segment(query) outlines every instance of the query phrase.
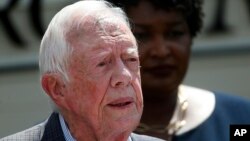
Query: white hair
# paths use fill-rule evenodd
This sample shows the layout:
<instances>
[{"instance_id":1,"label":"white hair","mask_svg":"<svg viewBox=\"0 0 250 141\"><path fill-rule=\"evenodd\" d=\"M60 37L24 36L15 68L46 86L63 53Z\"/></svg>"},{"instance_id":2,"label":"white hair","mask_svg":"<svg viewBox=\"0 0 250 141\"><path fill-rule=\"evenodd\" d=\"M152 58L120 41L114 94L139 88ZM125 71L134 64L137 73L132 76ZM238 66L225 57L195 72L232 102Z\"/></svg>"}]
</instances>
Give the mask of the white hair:
<instances>
[{"instance_id":1,"label":"white hair","mask_svg":"<svg viewBox=\"0 0 250 141\"><path fill-rule=\"evenodd\" d=\"M120 21L118 22L123 22L130 28L131 28L128 21L127 17L124 11L117 7L113 7L109 2L102 0L83 0L85 1L80 1L73 4L65 7L56 14L51 21L45 33L41 42L40 48L39 61L39 66L41 74L42 75L46 73L59 72L64 78L67 82L69 79L67 72L67 68L69 59L74 48L70 47L71 44L67 41L67 34L73 31L78 31L73 29L79 29L80 25L83 29L88 27L83 27L81 26L90 19L86 18L88 16L94 17L97 21L105 18L109 19L113 22ZM77 19L73 17L78 16Z\"/></svg>"},{"instance_id":2,"label":"white hair","mask_svg":"<svg viewBox=\"0 0 250 141\"><path fill-rule=\"evenodd\" d=\"M88 26L84 26L84 22L85 23L89 22L89 16L94 18L101 28L101 22L105 17L105 21L109 20L113 22L111 23L118 22L122 22L126 24L130 28L131 28L128 21L127 17L124 11L117 7L114 7L109 3L103 0L87 0L83 1L80 1L73 4L65 7L56 14L51 21L42 39L40 47L39 60L39 66L41 75L48 73L58 73L62 75L64 81L69 81L69 77L67 71L67 67L69 62L69 58L73 52L73 48L71 46L67 37L70 32L77 32L79 28L84 29L89 28ZM56 112L60 112L53 100L49 99L51 105L55 113Z\"/></svg>"}]
</instances>

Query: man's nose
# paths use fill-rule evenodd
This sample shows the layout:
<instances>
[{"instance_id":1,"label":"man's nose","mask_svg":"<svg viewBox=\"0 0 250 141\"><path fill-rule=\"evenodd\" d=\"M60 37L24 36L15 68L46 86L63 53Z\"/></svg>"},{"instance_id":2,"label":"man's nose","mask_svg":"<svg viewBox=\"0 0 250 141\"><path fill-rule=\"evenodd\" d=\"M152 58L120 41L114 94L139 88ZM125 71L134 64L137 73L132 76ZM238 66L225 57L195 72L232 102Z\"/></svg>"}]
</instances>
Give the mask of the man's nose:
<instances>
[{"instance_id":1,"label":"man's nose","mask_svg":"<svg viewBox=\"0 0 250 141\"><path fill-rule=\"evenodd\" d=\"M122 61L118 61L120 62L118 63L117 64L112 75L111 79L111 83L112 87L124 87L128 85L130 82L131 84L132 79L132 75L130 71L125 65Z\"/></svg>"}]
</instances>

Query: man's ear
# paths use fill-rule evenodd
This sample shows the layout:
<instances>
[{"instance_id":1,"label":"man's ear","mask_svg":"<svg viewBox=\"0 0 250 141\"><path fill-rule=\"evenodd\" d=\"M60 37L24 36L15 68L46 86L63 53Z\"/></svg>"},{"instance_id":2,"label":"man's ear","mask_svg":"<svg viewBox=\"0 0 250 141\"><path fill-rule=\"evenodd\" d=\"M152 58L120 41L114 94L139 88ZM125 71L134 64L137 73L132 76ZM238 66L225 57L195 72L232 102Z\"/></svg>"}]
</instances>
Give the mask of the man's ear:
<instances>
[{"instance_id":1,"label":"man's ear","mask_svg":"<svg viewBox=\"0 0 250 141\"><path fill-rule=\"evenodd\" d=\"M64 82L61 77L57 74L53 74L53 73L51 74L44 74L41 79L42 88L43 88L46 93L57 105L62 105L59 103L63 102L64 98L64 94L65 86Z\"/></svg>"}]
</instances>

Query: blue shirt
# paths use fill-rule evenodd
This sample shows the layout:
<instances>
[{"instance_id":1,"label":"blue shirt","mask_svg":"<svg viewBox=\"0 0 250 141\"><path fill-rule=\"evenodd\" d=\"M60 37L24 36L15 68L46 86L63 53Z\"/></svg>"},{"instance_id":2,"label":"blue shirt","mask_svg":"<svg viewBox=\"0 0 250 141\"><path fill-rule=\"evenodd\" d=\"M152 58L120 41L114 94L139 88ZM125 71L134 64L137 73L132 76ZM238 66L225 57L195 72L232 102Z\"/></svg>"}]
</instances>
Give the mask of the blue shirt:
<instances>
[{"instance_id":1,"label":"blue shirt","mask_svg":"<svg viewBox=\"0 0 250 141\"><path fill-rule=\"evenodd\" d=\"M70 132L69 133L69 129L68 129L64 120L62 116L60 115L62 114L59 114L59 118L61 127L66 141L76 141L72 136Z\"/></svg>"}]
</instances>

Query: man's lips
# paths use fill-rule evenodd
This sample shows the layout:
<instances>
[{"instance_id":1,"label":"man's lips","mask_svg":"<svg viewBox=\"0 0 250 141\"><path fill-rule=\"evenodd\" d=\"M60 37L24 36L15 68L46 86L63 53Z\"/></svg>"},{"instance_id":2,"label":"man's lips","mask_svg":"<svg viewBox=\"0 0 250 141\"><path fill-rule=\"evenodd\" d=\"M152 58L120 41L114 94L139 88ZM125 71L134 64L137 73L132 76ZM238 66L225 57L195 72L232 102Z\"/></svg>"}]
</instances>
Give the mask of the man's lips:
<instances>
[{"instance_id":1,"label":"man's lips","mask_svg":"<svg viewBox=\"0 0 250 141\"><path fill-rule=\"evenodd\" d=\"M133 104L134 103L134 99L131 97L128 97L124 98L119 98L107 104L109 107L116 108L125 108Z\"/></svg>"}]
</instances>

